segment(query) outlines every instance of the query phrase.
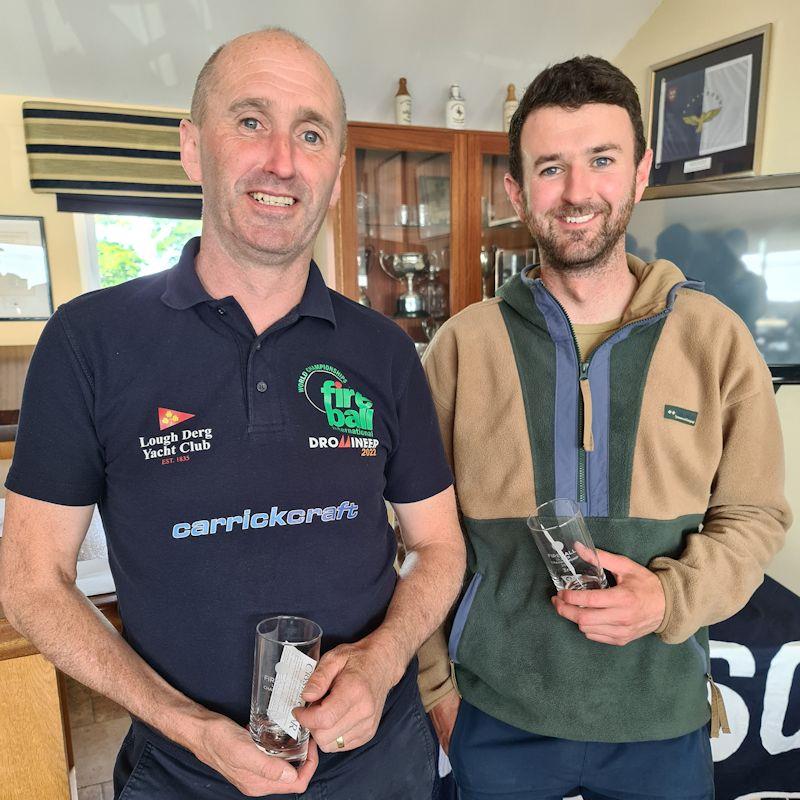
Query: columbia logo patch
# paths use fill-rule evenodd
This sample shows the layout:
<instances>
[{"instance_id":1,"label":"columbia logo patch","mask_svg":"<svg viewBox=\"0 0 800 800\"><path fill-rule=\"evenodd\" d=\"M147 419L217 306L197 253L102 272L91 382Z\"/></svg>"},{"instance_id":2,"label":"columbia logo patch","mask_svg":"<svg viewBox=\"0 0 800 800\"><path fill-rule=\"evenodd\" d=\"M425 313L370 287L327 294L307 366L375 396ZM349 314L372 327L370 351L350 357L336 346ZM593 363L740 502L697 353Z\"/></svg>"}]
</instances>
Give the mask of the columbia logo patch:
<instances>
[{"instance_id":1,"label":"columbia logo patch","mask_svg":"<svg viewBox=\"0 0 800 800\"><path fill-rule=\"evenodd\" d=\"M698 412L693 411L670 405L665 405L664 410L664 418L667 419L676 421L694 427L697 421Z\"/></svg>"}]
</instances>

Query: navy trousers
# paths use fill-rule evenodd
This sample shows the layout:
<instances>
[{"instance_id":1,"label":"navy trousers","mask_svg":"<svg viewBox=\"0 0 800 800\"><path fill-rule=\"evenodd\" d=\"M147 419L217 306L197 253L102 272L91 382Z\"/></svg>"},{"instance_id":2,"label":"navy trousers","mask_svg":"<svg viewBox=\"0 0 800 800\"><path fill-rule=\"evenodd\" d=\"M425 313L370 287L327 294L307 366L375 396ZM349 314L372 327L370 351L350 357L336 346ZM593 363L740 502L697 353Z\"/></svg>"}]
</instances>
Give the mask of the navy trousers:
<instances>
[{"instance_id":1,"label":"navy trousers","mask_svg":"<svg viewBox=\"0 0 800 800\"><path fill-rule=\"evenodd\" d=\"M579 794L589 800L714 800L713 763L707 726L675 739L627 743L580 742L540 736L523 731L500 721L462 701L452 736L449 755L459 792L459 800L558 800Z\"/></svg>"},{"instance_id":2,"label":"navy trousers","mask_svg":"<svg viewBox=\"0 0 800 800\"><path fill-rule=\"evenodd\" d=\"M413 681L412 692L404 692L385 713L377 737L362 747L343 753L320 754L320 765L306 792L301 795L267 795L264 800L429 800L435 800L438 792L437 760L438 750ZM191 753L170 742L139 722L134 722L120 750L114 772L115 800L240 800L246 797L216 772L195 758Z\"/></svg>"}]
</instances>

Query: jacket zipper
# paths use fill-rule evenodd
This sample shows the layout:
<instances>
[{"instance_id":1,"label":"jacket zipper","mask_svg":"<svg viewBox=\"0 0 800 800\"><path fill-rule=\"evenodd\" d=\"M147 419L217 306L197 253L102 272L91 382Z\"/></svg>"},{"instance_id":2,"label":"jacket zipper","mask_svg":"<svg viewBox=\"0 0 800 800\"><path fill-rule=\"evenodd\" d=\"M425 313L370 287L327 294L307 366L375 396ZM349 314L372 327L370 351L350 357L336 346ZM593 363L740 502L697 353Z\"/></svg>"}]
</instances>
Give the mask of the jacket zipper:
<instances>
[{"instance_id":1,"label":"jacket zipper","mask_svg":"<svg viewBox=\"0 0 800 800\"><path fill-rule=\"evenodd\" d=\"M577 494L579 503L588 503L587 496L587 455L583 444L584 407L582 394L579 390L578 418L577 423L578 458L578 477ZM542 283L542 287L553 300L561 311L568 325L572 339L577 362L579 367L578 372L578 381L588 381L588 374L591 357L585 362L581 361L580 350L575 332L570 319L561 303Z\"/></svg>"}]
</instances>

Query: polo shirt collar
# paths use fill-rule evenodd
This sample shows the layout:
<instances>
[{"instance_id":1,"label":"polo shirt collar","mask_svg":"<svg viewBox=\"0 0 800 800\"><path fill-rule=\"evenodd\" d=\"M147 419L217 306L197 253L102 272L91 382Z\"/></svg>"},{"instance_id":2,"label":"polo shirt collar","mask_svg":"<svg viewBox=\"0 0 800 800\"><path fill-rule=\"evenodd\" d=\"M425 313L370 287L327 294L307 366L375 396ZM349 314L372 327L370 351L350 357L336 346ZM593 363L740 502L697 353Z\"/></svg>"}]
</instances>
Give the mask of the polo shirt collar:
<instances>
[{"instance_id":1,"label":"polo shirt collar","mask_svg":"<svg viewBox=\"0 0 800 800\"><path fill-rule=\"evenodd\" d=\"M178 263L168 271L166 279L166 288L160 299L168 306L177 310L185 310L203 302L214 301L203 286L195 270L195 260L200 248L200 237L194 237L187 242L183 249ZM316 263L312 260L309 266L309 274L303 295L296 309L298 316L310 316L328 320L335 328L336 320L329 290Z\"/></svg>"}]
</instances>

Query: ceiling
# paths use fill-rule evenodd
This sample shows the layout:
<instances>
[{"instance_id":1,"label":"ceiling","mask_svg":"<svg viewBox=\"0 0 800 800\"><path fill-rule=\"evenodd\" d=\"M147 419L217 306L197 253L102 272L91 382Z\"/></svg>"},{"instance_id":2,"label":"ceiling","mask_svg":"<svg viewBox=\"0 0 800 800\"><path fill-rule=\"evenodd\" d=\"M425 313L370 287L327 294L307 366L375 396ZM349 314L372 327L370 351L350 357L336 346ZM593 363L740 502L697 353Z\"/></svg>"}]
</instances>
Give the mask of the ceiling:
<instances>
[{"instance_id":1,"label":"ceiling","mask_svg":"<svg viewBox=\"0 0 800 800\"><path fill-rule=\"evenodd\" d=\"M195 76L207 57L219 44L243 32L269 25L282 25L304 37L326 57L344 87L350 120L394 122L393 99L399 75L408 78L415 124L442 125L449 83L460 82L467 104L467 126L499 131L506 85L513 81L520 91L544 65L586 52L613 59L653 12L662 0L500 0L493 3L486 0L305 0L301 2L263 0L0 0L0 93L185 108L189 103Z\"/></svg>"}]
</instances>

